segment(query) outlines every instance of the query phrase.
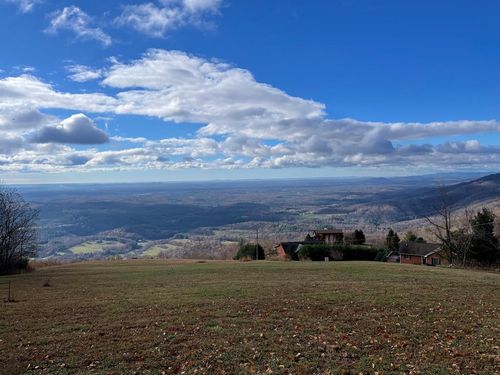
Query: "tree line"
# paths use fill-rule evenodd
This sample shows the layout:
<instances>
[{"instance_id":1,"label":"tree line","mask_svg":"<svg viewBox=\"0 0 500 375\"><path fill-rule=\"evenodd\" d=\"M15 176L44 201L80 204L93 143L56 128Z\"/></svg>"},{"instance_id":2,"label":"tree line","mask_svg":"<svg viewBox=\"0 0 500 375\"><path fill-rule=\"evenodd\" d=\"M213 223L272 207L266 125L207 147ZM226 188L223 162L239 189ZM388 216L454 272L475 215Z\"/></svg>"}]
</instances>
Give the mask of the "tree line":
<instances>
[{"instance_id":1,"label":"tree line","mask_svg":"<svg viewBox=\"0 0 500 375\"><path fill-rule=\"evenodd\" d=\"M462 217L452 212L446 201L446 196L442 197L441 207L435 211L434 217L425 217L429 224L430 232L438 241L445 256L450 264L457 264L465 266L473 266L490 267L499 264L500 258L499 240L495 233L495 226L496 216L491 210L485 207L474 213L468 209L465 210ZM398 235L393 229L389 229L385 241L388 252L393 251L398 251L401 240ZM413 232L407 232L404 238L403 242L426 242L422 237L417 237Z\"/></svg>"},{"instance_id":2,"label":"tree line","mask_svg":"<svg viewBox=\"0 0 500 375\"><path fill-rule=\"evenodd\" d=\"M496 218L493 212L486 207L474 213L467 209L460 218L451 208L447 200L446 192L442 191L440 203L435 210L434 215L425 217L429 224L430 231L439 242L443 251L450 263L460 264L466 266L491 266L499 264L500 260L499 241L495 234L495 224ZM35 257L37 253L37 225L38 211L32 207L16 190L0 186L0 274L14 272L27 269L29 258ZM265 259L263 247L253 244L241 244L236 258L252 258ZM344 242L344 246L362 246L366 240L365 235L362 230L357 230L346 235ZM386 237L386 245L387 251L398 251L401 240L396 232L390 229ZM425 242L425 240L408 231L402 241L411 242ZM306 243L310 237L305 238Z\"/></svg>"}]
</instances>

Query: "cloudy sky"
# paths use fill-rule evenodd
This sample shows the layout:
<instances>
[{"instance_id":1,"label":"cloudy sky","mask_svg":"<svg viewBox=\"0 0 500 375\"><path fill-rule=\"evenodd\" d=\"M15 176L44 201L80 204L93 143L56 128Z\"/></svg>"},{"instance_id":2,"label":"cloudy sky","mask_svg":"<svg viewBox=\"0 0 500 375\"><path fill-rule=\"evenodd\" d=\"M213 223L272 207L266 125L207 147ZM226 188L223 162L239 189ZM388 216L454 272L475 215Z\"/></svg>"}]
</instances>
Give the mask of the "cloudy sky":
<instances>
[{"instance_id":1,"label":"cloudy sky","mask_svg":"<svg viewBox=\"0 0 500 375\"><path fill-rule=\"evenodd\" d=\"M83 182L192 180L218 178L256 178L360 175L396 175L456 171L498 171L500 164L500 35L498 24L500 1L407 1L201 0L105 0L0 0L0 179L7 182Z\"/></svg>"}]
</instances>

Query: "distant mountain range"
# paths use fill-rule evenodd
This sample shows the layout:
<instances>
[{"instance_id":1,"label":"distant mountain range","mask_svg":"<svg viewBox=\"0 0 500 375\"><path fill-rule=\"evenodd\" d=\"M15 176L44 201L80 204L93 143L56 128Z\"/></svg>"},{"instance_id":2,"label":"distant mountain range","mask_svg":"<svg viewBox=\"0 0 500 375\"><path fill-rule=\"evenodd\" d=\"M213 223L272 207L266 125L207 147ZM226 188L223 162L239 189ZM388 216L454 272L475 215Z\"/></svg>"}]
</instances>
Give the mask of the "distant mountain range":
<instances>
[{"instance_id":1,"label":"distant mountain range","mask_svg":"<svg viewBox=\"0 0 500 375\"><path fill-rule=\"evenodd\" d=\"M349 231L359 227L368 233L376 233L388 226L394 226L403 231L411 226L422 227L426 225L418 220L427 215L433 215L441 203L441 192L445 190L451 209L489 207L500 211L500 174L483 175L476 173L458 173L417 176L380 178L365 177L271 180L253 180L163 183L61 185L40 185L20 186L19 190L40 212L41 256L58 256L63 258L120 256L133 257L161 250L175 252L175 256L187 256L196 250L217 252L235 244L241 239L252 240L258 227L260 238L270 241L301 239L311 228L336 227Z\"/></svg>"},{"instance_id":2,"label":"distant mountain range","mask_svg":"<svg viewBox=\"0 0 500 375\"><path fill-rule=\"evenodd\" d=\"M375 203L376 205L391 206L398 212L397 218L401 220L407 219L418 218L434 214L437 208L442 206L444 196L451 209L455 210L462 209L467 207L484 206L500 204L500 173L497 173L479 178L474 180L448 185L437 184L431 187L422 187L402 189L397 191L386 192L382 192L370 198L366 203Z\"/></svg>"}]
</instances>

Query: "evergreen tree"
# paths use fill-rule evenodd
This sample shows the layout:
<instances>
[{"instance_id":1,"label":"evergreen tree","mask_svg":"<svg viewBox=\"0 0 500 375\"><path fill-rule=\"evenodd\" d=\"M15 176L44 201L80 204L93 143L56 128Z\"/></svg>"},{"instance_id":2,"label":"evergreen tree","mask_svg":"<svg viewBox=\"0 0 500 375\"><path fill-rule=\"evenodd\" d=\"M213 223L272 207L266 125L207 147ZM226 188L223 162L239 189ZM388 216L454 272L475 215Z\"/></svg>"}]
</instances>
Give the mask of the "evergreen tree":
<instances>
[{"instance_id":1,"label":"evergreen tree","mask_svg":"<svg viewBox=\"0 0 500 375\"><path fill-rule=\"evenodd\" d=\"M426 241L421 237L419 237L412 232L413 231L409 231L405 234L404 241L409 242L425 243Z\"/></svg>"},{"instance_id":2,"label":"evergreen tree","mask_svg":"<svg viewBox=\"0 0 500 375\"><path fill-rule=\"evenodd\" d=\"M400 239L397 233L391 228L390 228L388 233L386 237L386 244L389 251L398 251L399 247Z\"/></svg>"},{"instance_id":3,"label":"evergreen tree","mask_svg":"<svg viewBox=\"0 0 500 375\"><path fill-rule=\"evenodd\" d=\"M364 244L366 240L366 238L362 230L355 230L353 235L354 239L353 243L356 244Z\"/></svg>"},{"instance_id":4,"label":"evergreen tree","mask_svg":"<svg viewBox=\"0 0 500 375\"><path fill-rule=\"evenodd\" d=\"M472 258L482 264L492 264L498 259L498 240L494 235L494 224L495 216L491 211L486 208L484 208L480 211L471 219L472 233L472 243L471 250Z\"/></svg>"}]
</instances>

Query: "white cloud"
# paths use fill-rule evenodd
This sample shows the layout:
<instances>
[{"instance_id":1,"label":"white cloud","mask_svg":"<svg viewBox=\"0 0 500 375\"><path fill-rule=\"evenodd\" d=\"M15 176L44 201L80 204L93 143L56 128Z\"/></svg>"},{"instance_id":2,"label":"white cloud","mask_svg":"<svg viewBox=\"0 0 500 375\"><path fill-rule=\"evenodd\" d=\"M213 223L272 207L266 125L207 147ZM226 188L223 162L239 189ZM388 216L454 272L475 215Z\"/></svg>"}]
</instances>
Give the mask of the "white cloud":
<instances>
[{"instance_id":1,"label":"white cloud","mask_svg":"<svg viewBox=\"0 0 500 375\"><path fill-rule=\"evenodd\" d=\"M30 74L34 73L36 72L36 68L31 66L24 65L20 65L18 66L14 66L14 69L23 73Z\"/></svg>"},{"instance_id":2,"label":"white cloud","mask_svg":"<svg viewBox=\"0 0 500 375\"><path fill-rule=\"evenodd\" d=\"M168 31L173 30L189 25L200 26L209 24L209 17L217 14L222 1L220 0L162 0L159 5L152 2L135 5L129 5L125 6L122 13L116 20L117 25L130 26L142 33L155 37L163 37Z\"/></svg>"},{"instance_id":3,"label":"white cloud","mask_svg":"<svg viewBox=\"0 0 500 375\"><path fill-rule=\"evenodd\" d=\"M41 0L3 0L3 2L9 3L13 4L17 6L20 12L24 13L28 13L32 11L36 4L38 4L42 2Z\"/></svg>"},{"instance_id":4,"label":"white cloud","mask_svg":"<svg viewBox=\"0 0 500 375\"><path fill-rule=\"evenodd\" d=\"M109 139L106 133L96 127L92 120L83 114L76 114L60 122L60 124L56 126L46 126L38 130L30 136L31 141L35 143L55 143L78 144L85 144L89 145L106 143Z\"/></svg>"},{"instance_id":5,"label":"white cloud","mask_svg":"<svg viewBox=\"0 0 500 375\"><path fill-rule=\"evenodd\" d=\"M78 7L74 6L69 6L55 12L51 15L50 26L45 30L49 33L56 34L61 30L65 30L70 31L76 34L77 38L84 40L95 40L100 42L104 46L110 46L112 43L112 38L101 29L97 27L92 27L93 22L90 16Z\"/></svg>"},{"instance_id":6,"label":"white cloud","mask_svg":"<svg viewBox=\"0 0 500 375\"><path fill-rule=\"evenodd\" d=\"M358 153L347 155L333 154L320 154L313 152L296 152L289 150L283 153L273 152L264 153L249 160L242 157L240 152L232 153L223 142L218 143L213 140L196 140L168 139L157 141L147 141L137 147L114 150L98 151L94 149L76 150L65 145L51 144L24 144L21 138L0 141L0 167L1 171L45 171L49 172L64 171L108 171L197 168L210 169L255 168L320 167L324 166L349 167L357 166L370 168L377 167L392 167L411 166L415 169L422 168L429 170L433 169L488 168L498 165L500 147L485 147L485 152L480 153L456 152L458 153L440 152L436 146L427 153L402 153L398 147L391 155L369 155ZM8 148L7 153L4 148L6 144ZM214 159L213 155L221 155Z\"/></svg>"},{"instance_id":7,"label":"white cloud","mask_svg":"<svg viewBox=\"0 0 500 375\"><path fill-rule=\"evenodd\" d=\"M102 69L93 69L90 67L83 65L71 65L66 67L66 70L71 73L69 76L70 79L77 82L85 82L98 79L102 77L103 73Z\"/></svg>"},{"instance_id":8,"label":"white cloud","mask_svg":"<svg viewBox=\"0 0 500 375\"><path fill-rule=\"evenodd\" d=\"M31 75L23 75L16 77L7 77L0 80L0 100L4 105L19 106L29 106L40 109L53 108L66 109L80 111L101 112L110 112L118 103L115 98L99 93L81 94L65 93L56 91L51 84L46 83Z\"/></svg>"},{"instance_id":9,"label":"white cloud","mask_svg":"<svg viewBox=\"0 0 500 375\"><path fill-rule=\"evenodd\" d=\"M222 0L184 0L180 2L183 3L184 8L193 13L202 11L217 12L221 6ZM163 0L164 3L167 3L172 0L166 0L168 1Z\"/></svg>"},{"instance_id":10,"label":"white cloud","mask_svg":"<svg viewBox=\"0 0 500 375\"><path fill-rule=\"evenodd\" d=\"M0 105L0 131L4 130L15 131L21 131L29 129L34 129L54 121L54 117L42 113L36 108L24 105L18 106Z\"/></svg>"},{"instance_id":11,"label":"white cloud","mask_svg":"<svg viewBox=\"0 0 500 375\"><path fill-rule=\"evenodd\" d=\"M121 15L121 16L116 19L117 24L130 26L142 33L155 37L162 37L168 29L172 29L178 27L180 22L180 15L177 9L162 8L152 3L144 3L146 4L134 5L129 5L125 7Z\"/></svg>"},{"instance_id":12,"label":"white cloud","mask_svg":"<svg viewBox=\"0 0 500 375\"><path fill-rule=\"evenodd\" d=\"M290 96L278 89L256 81L248 70L235 68L223 63L195 57L178 51L151 50L141 59L128 64L114 64L103 81L104 85L124 90L117 95L120 104L116 109L116 113L131 113L159 117L169 121L182 122L203 123L208 125L203 129L203 134L209 135L226 133L243 132L245 127L249 130L248 136L267 137L273 129L280 128L283 134L290 133L298 123L319 122L324 115L324 105L313 101Z\"/></svg>"},{"instance_id":13,"label":"white cloud","mask_svg":"<svg viewBox=\"0 0 500 375\"><path fill-rule=\"evenodd\" d=\"M21 136L14 134L8 133L4 133L0 139L0 155L11 154L19 150L23 147L24 141L24 140Z\"/></svg>"},{"instance_id":14,"label":"white cloud","mask_svg":"<svg viewBox=\"0 0 500 375\"><path fill-rule=\"evenodd\" d=\"M477 140L470 140L463 142L448 142L441 144L436 147L436 150L441 153L458 154L462 153L477 154L496 154L500 153L500 146L484 146Z\"/></svg>"},{"instance_id":15,"label":"white cloud","mask_svg":"<svg viewBox=\"0 0 500 375\"><path fill-rule=\"evenodd\" d=\"M129 62L110 61L110 66L98 69L76 66L74 73L101 75L102 90L85 94L59 91L53 86L31 75L0 78L0 132L9 136L9 156L3 156L0 169L81 170L97 170L205 168L249 168L324 167L398 167L402 166L440 168L500 167L500 146L486 146L474 139L476 134L500 132L500 125L496 120L478 121L457 121L422 123L389 123L360 121L353 119L327 119L323 103L292 96L281 90L256 80L249 71L215 60L196 57L180 51L150 50L139 59ZM169 122L200 124L200 129L193 137L152 140L142 138L113 137L107 150L76 150L66 145L55 147L54 142L72 143L78 138L80 143L100 143L95 141L81 142L82 136L75 137L72 128L54 124L55 120L43 114L45 109L60 109L94 113L102 116L119 115L137 115L157 117ZM437 145L428 144L429 138L474 135L465 142L446 141ZM23 141L27 137L53 142L48 144L34 144ZM100 130L86 120L88 129ZM113 95L104 93L107 87L112 88ZM11 153L22 148L22 156Z\"/></svg>"}]
</instances>

